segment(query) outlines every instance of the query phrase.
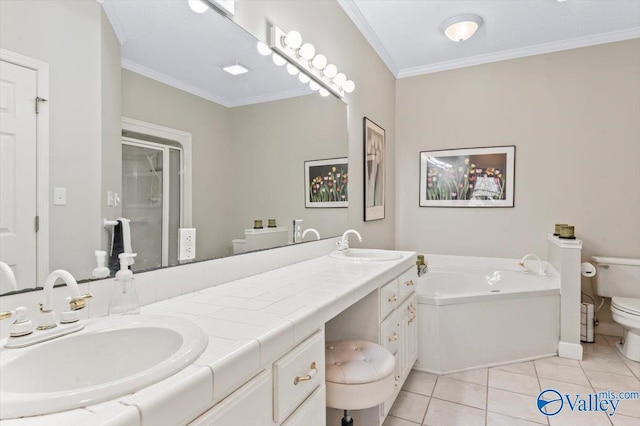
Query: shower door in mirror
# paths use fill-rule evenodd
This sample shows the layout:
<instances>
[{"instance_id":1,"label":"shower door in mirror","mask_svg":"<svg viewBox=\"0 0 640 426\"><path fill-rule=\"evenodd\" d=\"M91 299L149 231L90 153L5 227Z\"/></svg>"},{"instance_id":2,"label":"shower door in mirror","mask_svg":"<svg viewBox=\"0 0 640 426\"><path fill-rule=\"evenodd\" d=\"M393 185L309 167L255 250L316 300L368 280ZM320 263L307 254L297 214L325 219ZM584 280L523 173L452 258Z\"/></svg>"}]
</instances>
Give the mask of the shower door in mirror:
<instances>
[{"instance_id":1,"label":"shower door in mirror","mask_svg":"<svg viewBox=\"0 0 640 426\"><path fill-rule=\"evenodd\" d=\"M128 138L123 138L122 153L122 182L123 186L122 207L123 217L130 220L130 234L132 251L138 254L131 269L138 271L177 263L178 231L181 225L181 196L182 192L180 175L181 165L181 150L176 147Z\"/></svg>"}]
</instances>

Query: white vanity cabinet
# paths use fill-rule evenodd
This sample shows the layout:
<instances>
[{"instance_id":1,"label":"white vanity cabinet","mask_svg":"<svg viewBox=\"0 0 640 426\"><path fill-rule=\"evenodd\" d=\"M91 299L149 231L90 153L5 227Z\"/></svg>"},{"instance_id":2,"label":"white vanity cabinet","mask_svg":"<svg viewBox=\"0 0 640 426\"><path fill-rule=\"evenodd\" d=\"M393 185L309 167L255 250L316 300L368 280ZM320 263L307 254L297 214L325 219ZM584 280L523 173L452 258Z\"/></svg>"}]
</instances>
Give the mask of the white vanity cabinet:
<instances>
[{"instance_id":1,"label":"white vanity cabinet","mask_svg":"<svg viewBox=\"0 0 640 426\"><path fill-rule=\"evenodd\" d=\"M273 364L274 391L273 406L273 420L278 423L288 422L287 418L297 409L303 405L306 399L325 382L325 361L324 332L322 329L304 341ZM305 411L316 411L320 405L318 397L312 402L306 406ZM316 418L313 424L324 424L324 413L321 418ZM293 414L295 418L307 418L303 413ZM323 398L321 405L323 414L325 409L325 402ZM298 424L294 422L290 424Z\"/></svg>"},{"instance_id":2,"label":"white vanity cabinet","mask_svg":"<svg viewBox=\"0 0 640 426\"><path fill-rule=\"evenodd\" d=\"M418 342L417 317L418 296L416 292L417 272L415 268L411 268L403 273L395 280L381 288L379 297L380 307L380 344L394 354L396 365L395 369L396 389L389 399L383 404L380 410L380 423L383 421L398 395L417 358Z\"/></svg>"},{"instance_id":3,"label":"white vanity cabinet","mask_svg":"<svg viewBox=\"0 0 640 426\"><path fill-rule=\"evenodd\" d=\"M311 426L325 426L326 422L324 372L324 331L317 332L273 363L272 368L263 371L214 406L191 423L190 426L264 426L278 424L290 426L298 425Z\"/></svg>"},{"instance_id":4,"label":"white vanity cabinet","mask_svg":"<svg viewBox=\"0 0 640 426\"><path fill-rule=\"evenodd\" d=\"M192 422L189 426L243 426L250 425L263 426L272 425L272 374L271 370L265 370L228 396Z\"/></svg>"}]
</instances>

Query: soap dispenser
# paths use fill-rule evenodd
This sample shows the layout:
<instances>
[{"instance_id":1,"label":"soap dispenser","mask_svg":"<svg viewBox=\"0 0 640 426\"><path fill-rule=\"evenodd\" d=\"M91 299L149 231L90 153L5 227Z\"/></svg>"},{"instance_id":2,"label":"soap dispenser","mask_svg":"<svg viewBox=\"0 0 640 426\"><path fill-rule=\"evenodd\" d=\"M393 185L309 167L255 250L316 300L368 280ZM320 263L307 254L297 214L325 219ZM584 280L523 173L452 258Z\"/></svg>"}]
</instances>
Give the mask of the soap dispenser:
<instances>
[{"instance_id":1,"label":"soap dispenser","mask_svg":"<svg viewBox=\"0 0 640 426\"><path fill-rule=\"evenodd\" d=\"M109 269L105 266L106 256L106 251L97 250L94 252L96 257L97 267L93 270L92 274L92 278L104 278L108 277L110 273Z\"/></svg>"},{"instance_id":2,"label":"soap dispenser","mask_svg":"<svg viewBox=\"0 0 640 426\"><path fill-rule=\"evenodd\" d=\"M140 302L134 286L134 280L133 273L129 268L130 260L138 254L132 253L119 253L120 269L115 276L114 288L109 305L109 315L140 314Z\"/></svg>"}]
</instances>

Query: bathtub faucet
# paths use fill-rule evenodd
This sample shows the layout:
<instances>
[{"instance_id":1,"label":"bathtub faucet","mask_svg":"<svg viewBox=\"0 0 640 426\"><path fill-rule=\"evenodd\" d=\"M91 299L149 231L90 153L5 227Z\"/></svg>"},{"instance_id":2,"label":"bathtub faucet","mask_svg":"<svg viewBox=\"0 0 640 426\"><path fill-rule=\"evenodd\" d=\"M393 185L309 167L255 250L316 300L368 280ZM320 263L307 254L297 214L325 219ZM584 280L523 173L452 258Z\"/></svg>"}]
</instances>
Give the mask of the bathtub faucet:
<instances>
[{"instance_id":1,"label":"bathtub faucet","mask_svg":"<svg viewBox=\"0 0 640 426\"><path fill-rule=\"evenodd\" d=\"M524 268L525 272L529 272L529 269L525 263L528 258L535 258L538 262L538 275L541 276L546 276L547 272L545 268L544 269L544 264L542 260L536 255L531 253L526 255L520 260L519 265L520 266Z\"/></svg>"}]
</instances>

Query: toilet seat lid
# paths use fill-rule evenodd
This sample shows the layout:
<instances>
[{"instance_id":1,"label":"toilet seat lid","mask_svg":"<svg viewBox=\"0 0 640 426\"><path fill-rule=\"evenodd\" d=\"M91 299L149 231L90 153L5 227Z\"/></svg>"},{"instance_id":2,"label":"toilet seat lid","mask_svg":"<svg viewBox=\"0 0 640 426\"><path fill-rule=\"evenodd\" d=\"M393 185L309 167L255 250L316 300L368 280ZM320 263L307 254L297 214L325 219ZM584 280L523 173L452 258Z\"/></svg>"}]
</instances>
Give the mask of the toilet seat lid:
<instances>
[{"instance_id":1,"label":"toilet seat lid","mask_svg":"<svg viewBox=\"0 0 640 426\"><path fill-rule=\"evenodd\" d=\"M634 315L640 316L640 298L613 297L612 300L612 307L628 313Z\"/></svg>"}]
</instances>

